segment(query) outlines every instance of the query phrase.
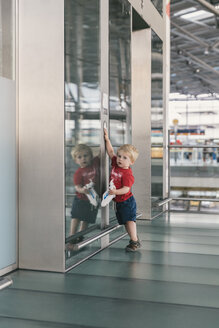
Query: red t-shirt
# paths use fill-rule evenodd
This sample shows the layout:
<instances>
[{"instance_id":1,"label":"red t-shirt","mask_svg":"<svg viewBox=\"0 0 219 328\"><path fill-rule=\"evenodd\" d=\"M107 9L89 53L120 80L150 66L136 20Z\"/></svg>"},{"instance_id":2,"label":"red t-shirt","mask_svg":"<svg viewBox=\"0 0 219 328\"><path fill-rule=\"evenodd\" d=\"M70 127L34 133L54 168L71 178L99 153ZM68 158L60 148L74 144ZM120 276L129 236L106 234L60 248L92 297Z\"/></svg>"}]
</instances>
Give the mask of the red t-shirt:
<instances>
[{"instance_id":1,"label":"red t-shirt","mask_svg":"<svg viewBox=\"0 0 219 328\"><path fill-rule=\"evenodd\" d=\"M125 186L131 188L131 187L134 183L134 176L133 176L131 168L125 169L119 167L116 162L116 156L113 156L111 166L112 164L112 170L110 175L110 179L111 181L113 178L113 182L117 190ZM122 202L126 200L132 196L133 195L131 191L129 189L129 192L125 194L121 195L116 195L116 196L113 200L117 202Z\"/></svg>"},{"instance_id":2,"label":"red t-shirt","mask_svg":"<svg viewBox=\"0 0 219 328\"><path fill-rule=\"evenodd\" d=\"M99 188L99 166L100 168L99 158L97 157L95 157L92 161L91 165L84 168L78 168L74 174L73 180L74 184L75 185L79 185L83 187L87 184L90 183L90 179L94 184L94 188L98 194ZM80 193L76 191L76 194L79 199L88 200L88 199L85 194Z\"/></svg>"}]
</instances>

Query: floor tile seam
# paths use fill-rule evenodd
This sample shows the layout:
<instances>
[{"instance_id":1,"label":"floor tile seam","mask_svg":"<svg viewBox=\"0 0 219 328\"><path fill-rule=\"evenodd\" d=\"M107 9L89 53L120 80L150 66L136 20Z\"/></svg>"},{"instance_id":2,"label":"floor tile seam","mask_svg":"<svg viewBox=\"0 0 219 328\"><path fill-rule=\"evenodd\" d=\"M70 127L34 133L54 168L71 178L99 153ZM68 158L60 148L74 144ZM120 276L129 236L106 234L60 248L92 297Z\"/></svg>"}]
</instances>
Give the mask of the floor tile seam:
<instances>
[{"instance_id":1,"label":"floor tile seam","mask_svg":"<svg viewBox=\"0 0 219 328\"><path fill-rule=\"evenodd\" d=\"M152 230L156 229L167 230L192 230L203 230L203 229L207 231L215 231L215 227L217 232L219 229L219 219L217 223L215 222L211 223L209 223L213 225L211 228L206 222L205 224L203 220L201 223L200 219L198 222L194 222L192 223L188 221L179 223L180 222L163 222L155 223L151 222L147 224L141 225L137 224L137 227L140 229L148 229Z\"/></svg>"},{"instance_id":2,"label":"floor tile seam","mask_svg":"<svg viewBox=\"0 0 219 328\"><path fill-rule=\"evenodd\" d=\"M174 231L165 231L161 230L157 231L152 231L148 230L144 232L145 231L138 230L140 235L142 234L142 235L146 234L157 235L176 236L183 236L196 237L200 237L215 238L219 237L219 234L211 233L208 232L204 233L200 231L200 232L195 233L191 231L191 233L190 233L187 231L178 232Z\"/></svg>"},{"instance_id":3,"label":"floor tile seam","mask_svg":"<svg viewBox=\"0 0 219 328\"><path fill-rule=\"evenodd\" d=\"M219 244L203 244L195 243L185 242L181 241L183 242L178 241L180 242L173 241L163 240L165 241L159 240L154 240L142 239L140 238L140 241L143 242L151 242L156 243L154 242L162 243L175 244L179 245L178 244L192 245L203 246L207 246L211 247L212 246L219 247ZM140 234L138 235L140 236Z\"/></svg>"},{"instance_id":4,"label":"floor tile seam","mask_svg":"<svg viewBox=\"0 0 219 328\"><path fill-rule=\"evenodd\" d=\"M211 267L198 266L186 265L167 264L163 263L159 263L143 262L134 261L116 260L104 260L104 259L100 261L104 261L119 262L121 263L121 261L124 265L125 263L129 264L132 263L146 265L152 265L168 267L173 268L171 267L185 268L189 268L212 270L219 270L219 268Z\"/></svg>"},{"instance_id":5,"label":"floor tile seam","mask_svg":"<svg viewBox=\"0 0 219 328\"><path fill-rule=\"evenodd\" d=\"M85 274L73 273L70 275L75 275L91 277L95 278L95 277L114 280L124 280L132 282L133 281L146 281L157 282L167 284L176 284L187 285L202 286L206 286L214 288L219 288L219 285L206 284L202 283L187 282L177 281L163 280L144 278L133 278L117 276L109 276L97 274L94 275L90 274ZM13 288L12 286L11 288Z\"/></svg>"},{"instance_id":6,"label":"floor tile seam","mask_svg":"<svg viewBox=\"0 0 219 328\"><path fill-rule=\"evenodd\" d=\"M168 230L175 229L195 229L197 230L205 228L207 230L214 230L214 228L219 229L219 222L218 218L216 222L215 219L210 221L210 226L207 225L209 220L205 220L205 221L201 219L198 220L193 222L188 220L183 222L182 220L179 221L173 220L162 222L161 221L153 222L153 220L145 224L140 224L136 223L138 228L149 229L159 228Z\"/></svg>"},{"instance_id":7,"label":"floor tile seam","mask_svg":"<svg viewBox=\"0 0 219 328\"><path fill-rule=\"evenodd\" d=\"M214 257L218 257L219 255L214 254L210 254L194 253L189 253L183 252L185 253L173 251L168 250L167 252L165 251L157 250L153 250L141 249L140 252L143 251L146 253L171 253L173 256L173 254L177 255L182 254L194 256L201 256L199 257L203 256L210 257L208 256ZM90 260L95 260L95 255L94 257L89 259ZM100 260L102 259L97 259ZM115 247L114 249L116 249ZM111 248L112 250L112 247ZM103 251L104 253L104 250Z\"/></svg>"},{"instance_id":8,"label":"floor tile seam","mask_svg":"<svg viewBox=\"0 0 219 328\"><path fill-rule=\"evenodd\" d=\"M74 297L86 298L102 300L113 302L112 301L131 303L135 302L136 303L149 304L164 305L172 307L172 306L177 307L181 307L207 309L217 310L219 307L198 305L190 304L178 303L172 302L158 301L144 300L140 300L136 298L129 299L129 298L114 297L98 296L86 294L64 294L65 296ZM0 313L0 318L2 317L6 317L14 319L31 321L44 323L59 324L69 325L74 328L74 326L70 325L71 324L61 322L53 321L47 321L32 319L27 318L23 317L22 318L10 316L5 316ZM53 294L62 295L62 293L47 292L49 293L47 294ZM84 326L82 325L81 327L87 328L90 328L94 326ZM80 325L76 324L72 324L80 327L80 326ZM24 290L22 291L29 292L29 290L28 290ZM36 291L32 291L30 292L34 292ZM102 328L100 327L98 326L98 328Z\"/></svg>"},{"instance_id":9,"label":"floor tile seam","mask_svg":"<svg viewBox=\"0 0 219 328\"><path fill-rule=\"evenodd\" d=\"M67 327L72 328L76 327L85 328L95 328L92 326L90 326L73 323L69 324L69 323L54 321L47 321L34 319L23 317L8 316L0 314L0 319L2 318L15 320L22 321L29 321L35 323L50 324L58 327L69 328ZM98 326L98 328L103 328L105 327Z\"/></svg>"},{"instance_id":10,"label":"floor tile seam","mask_svg":"<svg viewBox=\"0 0 219 328\"><path fill-rule=\"evenodd\" d=\"M191 255L195 255L210 256L214 256L218 257L219 255L219 254L206 253L184 252L173 250L167 249L169 250L155 250L145 249L142 247L140 251L143 252L148 252L159 251L166 254L171 253L180 254Z\"/></svg>"},{"instance_id":11,"label":"floor tile seam","mask_svg":"<svg viewBox=\"0 0 219 328\"><path fill-rule=\"evenodd\" d=\"M130 264L135 263L135 264L152 266L161 267L168 267L172 269L172 268L176 268L183 269L183 268L188 269L195 269L199 270L202 269L212 271L219 271L219 268L200 267L195 266L179 265L166 264L142 262L139 263L137 260L136 262L130 261L123 261L122 263L125 264ZM112 262L121 263L121 262L121 260L108 260L96 259L91 261L99 261ZM72 274L69 272L68 272L68 273Z\"/></svg>"},{"instance_id":12,"label":"floor tile seam","mask_svg":"<svg viewBox=\"0 0 219 328\"><path fill-rule=\"evenodd\" d=\"M214 235L198 234L189 234L185 232L186 233L176 233L166 232L162 233L161 231L159 232L152 231L154 232L148 231L144 232L140 231L139 234L139 235L150 234L148 235L153 235L170 236L183 236L196 237L200 237L215 238L219 237L219 233L218 235Z\"/></svg>"},{"instance_id":13,"label":"floor tile seam","mask_svg":"<svg viewBox=\"0 0 219 328\"><path fill-rule=\"evenodd\" d=\"M168 254L173 255L189 256L189 257L194 256L201 257L205 257L218 258L219 256L219 252L218 254L214 254L210 252L208 253L199 253L192 251L194 252L187 252L178 250L170 250L172 249L164 250L159 250L147 249L141 248L141 250L137 253L141 253L149 254L153 252L154 253L159 253L160 255L164 254L164 256L167 256ZM88 260L91 261L113 261L118 262L122 260L120 259L109 259L95 258L95 254L93 257ZM122 262L127 262L133 263L131 262L138 263L145 263L143 262L139 262L139 260L129 259L131 260L125 261L125 260ZM131 253L132 255L136 255L136 253ZM218 269L216 268L211 268L214 269Z\"/></svg>"},{"instance_id":14,"label":"floor tile seam","mask_svg":"<svg viewBox=\"0 0 219 328\"><path fill-rule=\"evenodd\" d=\"M203 230L210 231L214 232L219 230L219 222L217 229L215 226L211 228L209 228L203 225L199 226L200 227L194 226L188 226L186 222L185 224L180 226L176 225L166 225L168 224L158 225L158 224L151 226L153 225L148 225L149 227L154 228L154 229L158 227L164 230L178 229L179 230L183 229L188 230ZM140 228L138 225L137 227L140 229Z\"/></svg>"},{"instance_id":15,"label":"floor tile seam","mask_svg":"<svg viewBox=\"0 0 219 328\"><path fill-rule=\"evenodd\" d=\"M115 278L115 280L119 280L119 279L123 280L140 281L147 281L163 283L174 284L184 284L198 286L203 286L215 288L219 287L219 283L218 285L214 284L216 285L205 283L187 282L183 281L179 281L163 280L156 279L142 278L131 278L114 276L108 275L108 276L100 274L97 274L93 275L89 275L91 276L101 278L99 277L111 278ZM86 275L88 274L83 274Z\"/></svg>"}]
</instances>

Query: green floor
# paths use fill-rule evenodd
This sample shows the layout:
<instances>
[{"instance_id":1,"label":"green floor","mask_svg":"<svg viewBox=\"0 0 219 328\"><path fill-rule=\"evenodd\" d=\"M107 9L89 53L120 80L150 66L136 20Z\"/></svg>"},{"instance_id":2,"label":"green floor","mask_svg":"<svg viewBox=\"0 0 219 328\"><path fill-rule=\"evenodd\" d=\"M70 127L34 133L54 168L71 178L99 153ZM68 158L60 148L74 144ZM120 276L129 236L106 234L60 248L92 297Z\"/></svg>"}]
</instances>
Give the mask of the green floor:
<instances>
[{"instance_id":1,"label":"green floor","mask_svg":"<svg viewBox=\"0 0 219 328\"><path fill-rule=\"evenodd\" d=\"M11 276L14 282L13 286L0 292L0 328L65 327L158 328L203 328L219 328L219 215L191 214L183 214L173 213L169 216L149 222L138 222L139 235L142 242L141 252L127 253L123 250L127 243L127 238L120 241L79 266L67 274L26 271L21 270L14 272Z\"/></svg>"}]
</instances>

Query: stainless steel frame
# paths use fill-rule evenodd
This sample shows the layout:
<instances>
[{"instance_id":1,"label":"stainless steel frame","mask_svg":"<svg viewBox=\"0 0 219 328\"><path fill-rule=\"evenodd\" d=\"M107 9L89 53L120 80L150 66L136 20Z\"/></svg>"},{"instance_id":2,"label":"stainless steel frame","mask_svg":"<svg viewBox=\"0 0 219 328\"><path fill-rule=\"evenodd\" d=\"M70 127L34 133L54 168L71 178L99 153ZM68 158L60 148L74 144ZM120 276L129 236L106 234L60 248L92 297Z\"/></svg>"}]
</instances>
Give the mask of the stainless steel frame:
<instances>
[{"instance_id":1,"label":"stainless steel frame","mask_svg":"<svg viewBox=\"0 0 219 328\"><path fill-rule=\"evenodd\" d=\"M132 32L132 141L139 151L139 157L133 167L133 171L135 178L135 183L133 190L138 205L138 209L143 215L143 219L151 219L151 160L150 156L151 152L151 29L144 29L142 30Z\"/></svg>"},{"instance_id":2,"label":"stainless steel frame","mask_svg":"<svg viewBox=\"0 0 219 328\"><path fill-rule=\"evenodd\" d=\"M102 192L104 192L108 185L109 176L108 173L109 160L107 155L105 151L105 141L103 137L103 129L106 128L108 129L109 121L109 0L100 0L100 52L101 70L100 74L101 84L101 129L102 133L101 144L101 180ZM109 224L109 206L101 208L101 228ZM105 234L101 240L101 248L106 246L109 242L109 236Z\"/></svg>"},{"instance_id":3,"label":"stainless steel frame","mask_svg":"<svg viewBox=\"0 0 219 328\"><path fill-rule=\"evenodd\" d=\"M18 62L19 74L18 78L19 120L19 268L64 272L65 265L64 255L65 251L65 233L64 168L64 0L49 1L19 0L19 35Z\"/></svg>"}]
</instances>

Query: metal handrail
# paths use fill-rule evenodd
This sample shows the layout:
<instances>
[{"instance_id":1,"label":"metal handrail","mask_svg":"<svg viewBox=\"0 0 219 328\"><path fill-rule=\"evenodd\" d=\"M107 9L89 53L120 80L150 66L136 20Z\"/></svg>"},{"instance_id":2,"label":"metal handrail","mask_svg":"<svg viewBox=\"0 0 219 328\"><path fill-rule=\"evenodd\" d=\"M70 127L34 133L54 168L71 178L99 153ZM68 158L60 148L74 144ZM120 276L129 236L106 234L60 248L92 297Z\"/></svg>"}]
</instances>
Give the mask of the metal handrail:
<instances>
[{"instance_id":1,"label":"metal handrail","mask_svg":"<svg viewBox=\"0 0 219 328\"><path fill-rule=\"evenodd\" d=\"M111 241L110 241L108 245L103 247L101 250L101 248L95 251L91 254L90 254L84 258L82 259L78 262L74 264L64 271L67 272L68 272L77 266L94 256L99 253L104 249L110 246L116 242L123 238L127 235L127 232L126 232L121 235L117 237Z\"/></svg>"},{"instance_id":2,"label":"metal handrail","mask_svg":"<svg viewBox=\"0 0 219 328\"><path fill-rule=\"evenodd\" d=\"M13 284L13 280L9 277L5 277L1 278L0 276L0 290L2 290L8 287Z\"/></svg>"},{"instance_id":3,"label":"metal handrail","mask_svg":"<svg viewBox=\"0 0 219 328\"><path fill-rule=\"evenodd\" d=\"M218 149L219 147L219 146L213 145L167 145L168 148L214 148Z\"/></svg>"},{"instance_id":4,"label":"metal handrail","mask_svg":"<svg viewBox=\"0 0 219 328\"><path fill-rule=\"evenodd\" d=\"M104 230L103 232L99 233L96 235L87 239L87 240L81 242L77 244L75 244L75 249L78 250L82 248L99 239L107 235L115 230L116 230L121 227L122 227L121 225L117 224Z\"/></svg>"},{"instance_id":5,"label":"metal handrail","mask_svg":"<svg viewBox=\"0 0 219 328\"><path fill-rule=\"evenodd\" d=\"M219 199L215 198L216 199L212 198L214 199L208 198L197 198L187 197L189 198L183 197L178 197L174 198L173 196L172 200L176 200L191 201L204 201L215 202L219 202Z\"/></svg>"},{"instance_id":6,"label":"metal handrail","mask_svg":"<svg viewBox=\"0 0 219 328\"><path fill-rule=\"evenodd\" d=\"M171 198L166 198L161 201L157 203L156 202L156 206L158 206L159 207L168 203L173 199Z\"/></svg>"},{"instance_id":7,"label":"metal handrail","mask_svg":"<svg viewBox=\"0 0 219 328\"><path fill-rule=\"evenodd\" d=\"M108 227L101 232L85 240L80 242L80 243L74 245L74 249L77 250L78 250L84 247L101 238L122 227L122 225L119 225L118 223L112 226ZM140 214L137 214L136 219L137 219L142 216L141 212Z\"/></svg>"},{"instance_id":8,"label":"metal handrail","mask_svg":"<svg viewBox=\"0 0 219 328\"><path fill-rule=\"evenodd\" d=\"M76 239L77 238L89 233L96 229L100 229L100 224L95 224L87 228L85 229L87 230L83 230L74 234L70 236L65 239L65 242L68 243Z\"/></svg>"}]
</instances>

